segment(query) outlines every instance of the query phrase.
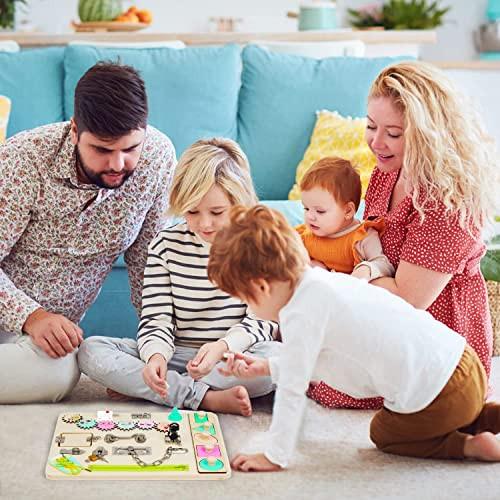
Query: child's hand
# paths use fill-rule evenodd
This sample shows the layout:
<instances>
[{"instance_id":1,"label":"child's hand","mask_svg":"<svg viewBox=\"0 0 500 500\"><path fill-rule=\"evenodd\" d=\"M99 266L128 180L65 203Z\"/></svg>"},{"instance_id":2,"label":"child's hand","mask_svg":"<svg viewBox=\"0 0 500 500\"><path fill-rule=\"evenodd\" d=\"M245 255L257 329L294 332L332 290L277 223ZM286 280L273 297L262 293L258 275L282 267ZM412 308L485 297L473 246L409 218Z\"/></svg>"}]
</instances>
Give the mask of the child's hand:
<instances>
[{"instance_id":1,"label":"child's hand","mask_svg":"<svg viewBox=\"0 0 500 500\"><path fill-rule=\"evenodd\" d=\"M235 376L239 378L252 378L260 376L270 376L269 364L267 359L264 359L250 356L240 353L228 353L226 360L226 368L219 368L219 372L225 376Z\"/></svg>"},{"instance_id":2,"label":"child's hand","mask_svg":"<svg viewBox=\"0 0 500 500\"><path fill-rule=\"evenodd\" d=\"M251 471L260 472L267 472L278 471L282 469L279 465L273 463L266 458L264 454L260 453L259 454L247 455L237 455L231 463L233 469L245 472L253 472Z\"/></svg>"},{"instance_id":3,"label":"child's hand","mask_svg":"<svg viewBox=\"0 0 500 500\"><path fill-rule=\"evenodd\" d=\"M148 361L142 373L145 383L156 393L160 395L163 399L167 399L167 391L168 387L166 380L167 363L164 357L160 354L154 354Z\"/></svg>"},{"instance_id":4,"label":"child's hand","mask_svg":"<svg viewBox=\"0 0 500 500\"><path fill-rule=\"evenodd\" d=\"M351 273L351 277L352 276L369 281L371 278L371 270L369 266L365 265L361 265Z\"/></svg>"},{"instance_id":5,"label":"child's hand","mask_svg":"<svg viewBox=\"0 0 500 500\"><path fill-rule=\"evenodd\" d=\"M319 261L315 260L311 260L310 263L311 267L319 267L323 269L328 270L328 269L325 265L325 264Z\"/></svg>"},{"instance_id":6,"label":"child's hand","mask_svg":"<svg viewBox=\"0 0 500 500\"><path fill-rule=\"evenodd\" d=\"M193 379L197 380L208 374L222 358L224 353L228 351L228 347L225 341L219 339L219 341L207 343L201 346L195 357L187 363L187 370L189 374Z\"/></svg>"}]
</instances>

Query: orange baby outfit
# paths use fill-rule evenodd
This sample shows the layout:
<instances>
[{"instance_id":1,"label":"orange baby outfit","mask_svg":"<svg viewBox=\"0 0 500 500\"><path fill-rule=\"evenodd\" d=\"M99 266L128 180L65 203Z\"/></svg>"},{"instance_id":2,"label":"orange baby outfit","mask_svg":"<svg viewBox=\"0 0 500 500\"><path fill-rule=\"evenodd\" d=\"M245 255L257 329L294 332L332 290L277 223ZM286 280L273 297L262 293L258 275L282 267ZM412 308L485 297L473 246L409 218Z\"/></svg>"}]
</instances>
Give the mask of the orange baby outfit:
<instances>
[{"instance_id":1,"label":"orange baby outfit","mask_svg":"<svg viewBox=\"0 0 500 500\"><path fill-rule=\"evenodd\" d=\"M362 221L356 228L351 231L346 233L342 233L337 237L321 237L314 235L310 229L304 224L297 226L296 229L300 235L311 259L321 262L330 270L350 274L356 265L360 263L362 259L356 249L356 243L364 239L368 234L368 228L374 228L379 234L383 233L385 226L384 219Z\"/></svg>"}]
</instances>

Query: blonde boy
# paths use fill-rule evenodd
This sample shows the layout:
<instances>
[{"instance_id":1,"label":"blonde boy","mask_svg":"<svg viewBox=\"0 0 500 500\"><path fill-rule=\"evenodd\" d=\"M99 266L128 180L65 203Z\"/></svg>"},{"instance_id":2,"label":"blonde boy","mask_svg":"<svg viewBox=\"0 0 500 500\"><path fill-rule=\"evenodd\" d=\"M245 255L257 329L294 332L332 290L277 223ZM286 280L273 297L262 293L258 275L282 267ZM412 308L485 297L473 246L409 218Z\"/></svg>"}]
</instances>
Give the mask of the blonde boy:
<instances>
[{"instance_id":1,"label":"blonde boy","mask_svg":"<svg viewBox=\"0 0 500 500\"><path fill-rule=\"evenodd\" d=\"M484 402L487 389L486 375L478 357L461 336L434 319L426 312L414 308L402 299L389 292L347 275L309 267L308 258L297 234L279 213L258 204L255 208L235 207L228 226L219 232L212 246L208 269L209 278L223 290L243 300L262 318L279 321L283 344L280 356L264 360L240 354L229 357L224 373L244 377L270 375L277 386L272 422L266 448L262 454L236 456L232 467L245 471L277 470L288 465L296 443L305 407L305 392L312 377L323 379L334 388L358 398L380 395L384 398L384 406L371 421L371 440L384 452L425 458L475 458L481 460L500 461L500 443L493 434L500 431L500 404Z\"/></svg>"}]
</instances>

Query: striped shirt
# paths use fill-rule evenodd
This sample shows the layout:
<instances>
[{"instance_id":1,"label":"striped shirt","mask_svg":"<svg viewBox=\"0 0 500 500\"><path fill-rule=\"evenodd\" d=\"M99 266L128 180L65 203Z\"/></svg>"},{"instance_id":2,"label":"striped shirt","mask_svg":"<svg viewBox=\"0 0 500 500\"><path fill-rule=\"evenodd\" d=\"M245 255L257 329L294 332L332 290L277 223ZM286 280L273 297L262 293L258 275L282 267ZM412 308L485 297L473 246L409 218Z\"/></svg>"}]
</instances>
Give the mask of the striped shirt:
<instances>
[{"instance_id":1,"label":"striped shirt","mask_svg":"<svg viewBox=\"0 0 500 500\"><path fill-rule=\"evenodd\" d=\"M142 293L142 312L137 335L138 347L141 359L147 362L152 355L158 353L162 354L168 362L175 351L175 346L199 347L205 343L225 339L230 351L244 351L258 342L275 340L279 331L277 323L258 319L249 312L247 305L221 291L208 279L207 272L210 245L188 229L187 223L180 223L159 233L155 239L150 243Z\"/></svg>"}]
</instances>

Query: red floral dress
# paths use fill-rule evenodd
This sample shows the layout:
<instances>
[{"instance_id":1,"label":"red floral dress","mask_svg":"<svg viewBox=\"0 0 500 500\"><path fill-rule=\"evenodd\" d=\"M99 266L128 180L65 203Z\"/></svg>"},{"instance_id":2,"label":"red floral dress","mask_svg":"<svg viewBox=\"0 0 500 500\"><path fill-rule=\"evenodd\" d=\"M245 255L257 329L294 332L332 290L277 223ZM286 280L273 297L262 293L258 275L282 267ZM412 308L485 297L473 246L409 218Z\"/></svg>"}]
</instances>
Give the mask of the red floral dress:
<instances>
[{"instance_id":1,"label":"red floral dress","mask_svg":"<svg viewBox=\"0 0 500 500\"><path fill-rule=\"evenodd\" d=\"M372 174L366 196L365 218L382 217L386 220L386 229L381 238L382 247L385 254L396 269L401 260L435 271L453 275L444 289L428 309L435 319L440 321L463 336L478 355L489 377L491 365L492 347L492 329L485 282L479 267L480 261L485 252L485 246L479 234L471 235L460 227L457 215L446 214L444 206L425 211L425 217L423 223L409 196L402 200L399 205L389 211L389 203L399 172L385 173L376 168ZM356 400L336 391L321 383L309 389L308 395L326 407L374 408L373 398L368 400Z\"/></svg>"}]
</instances>

